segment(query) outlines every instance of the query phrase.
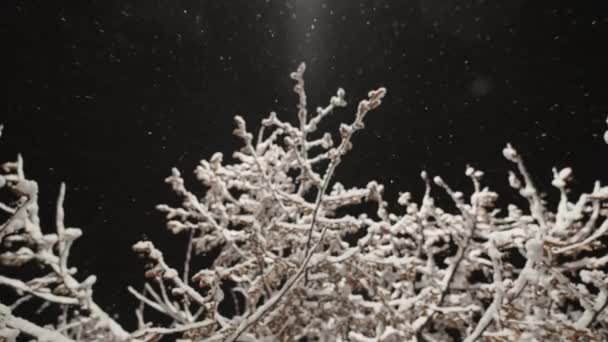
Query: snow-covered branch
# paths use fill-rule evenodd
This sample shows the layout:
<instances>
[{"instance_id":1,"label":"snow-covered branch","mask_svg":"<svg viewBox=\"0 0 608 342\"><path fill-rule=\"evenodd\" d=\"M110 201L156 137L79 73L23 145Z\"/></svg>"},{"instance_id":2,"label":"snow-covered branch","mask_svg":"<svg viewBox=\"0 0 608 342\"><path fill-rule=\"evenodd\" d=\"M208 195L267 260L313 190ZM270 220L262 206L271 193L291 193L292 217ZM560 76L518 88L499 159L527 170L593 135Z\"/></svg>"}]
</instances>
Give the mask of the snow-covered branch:
<instances>
[{"instance_id":1,"label":"snow-covered branch","mask_svg":"<svg viewBox=\"0 0 608 342\"><path fill-rule=\"evenodd\" d=\"M62 185L57 202L55 232L44 232L38 214L38 186L24 176L23 159L2 165L0 190L12 193L13 200L0 205L6 220L0 226L0 263L11 268L34 262L44 267L46 274L22 280L0 275L0 287L13 289L22 298L0 306L0 335L12 339L20 333L41 341L101 341L154 340L166 335L179 336L184 341L295 341L301 339L327 341L483 341L608 340L605 309L608 305L607 246L608 187L596 182L591 191L571 200L570 184L575 172L570 168L553 171L553 180L535 183L522 155L509 143L501 153L514 167L505 181L525 199L526 208L511 204L497 208L499 194L486 186L483 171L467 165L464 174L472 183L471 189L453 189L443 177L420 173L427 188L418 201L409 191L399 195L397 210L390 210L384 186L376 181L349 189L333 177L344 156L353 149L353 135L364 128L365 116L380 105L387 91L383 87L371 91L337 130L337 146L330 132L318 132L319 122L346 104L346 92L340 87L327 105L309 114L304 86L304 63L292 75L298 100L297 115L270 113L262 122L256 137L243 117L237 116L234 133L243 145L228 158L217 152L196 167L194 174L205 190L200 194L187 188L181 172L175 167L165 181L182 201L179 206L157 205L166 216L166 228L175 234L186 234L189 242L179 266L171 265L163 256L162 245L146 241L137 242L132 249L147 261L144 288L127 290L141 303L134 309L139 323L136 331L128 332L95 304L92 294L96 276L76 281L76 269L69 266L70 249L82 230L65 226L63 204L67 188ZM30 300L62 308L64 313L51 327L17 317L20 303ZM560 201L554 207L545 202L542 187L552 184ZM453 204L450 209L440 208L434 193L447 193ZM147 318L150 309L169 318L164 325ZM196 258L213 258L209 268L195 269ZM232 310L219 310L226 302Z\"/></svg>"}]
</instances>

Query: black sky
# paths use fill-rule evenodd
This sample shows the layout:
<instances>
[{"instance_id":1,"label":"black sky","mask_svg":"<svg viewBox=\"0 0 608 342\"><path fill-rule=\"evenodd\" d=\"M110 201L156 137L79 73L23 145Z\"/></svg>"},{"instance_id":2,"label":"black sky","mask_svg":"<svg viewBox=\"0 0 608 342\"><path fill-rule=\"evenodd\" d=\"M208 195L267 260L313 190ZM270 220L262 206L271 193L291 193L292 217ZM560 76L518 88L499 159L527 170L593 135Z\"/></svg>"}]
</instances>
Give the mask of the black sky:
<instances>
[{"instance_id":1,"label":"black sky","mask_svg":"<svg viewBox=\"0 0 608 342\"><path fill-rule=\"evenodd\" d=\"M176 201L163 179L175 165L189 178L198 161L220 150L227 154L240 143L231 135L234 114L243 115L253 128L271 110L295 122L295 97L288 74L303 60L308 64L306 78L311 112L328 101L338 87L345 87L351 107L333 116L326 128L351 120L355 103L374 87L386 86L390 94L381 108L368 116L367 129L355 138L355 149L338 171L337 178L349 185L363 185L373 178L387 184L393 202L398 191L423 189L417 176L423 167L457 185L465 184L464 169L467 162L486 170L490 187L507 191L506 174L509 165L499 153L506 142L513 142L524 154L541 187L554 195L550 187L551 166L573 166L578 189L590 189L594 179L607 180L606 146L602 137L608 112L608 4L604 1L498 1L466 0L364 1L167 1L7 1L2 9L4 42L3 108L0 119L6 128L0 142L0 160L13 160L18 152L24 155L27 174L40 182L44 222L53 230L53 209L60 181L67 182L67 225L83 227L85 234L73 250L72 263L86 273L95 273L101 278L96 287L96 297L103 307L133 321L128 307L134 303L124 287L142 284L143 265L130 250L130 245L145 236L164 246L170 259L180 262L185 239L165 233L163 217L154 211L155 204Z\"/></svg>"}]
</instances>

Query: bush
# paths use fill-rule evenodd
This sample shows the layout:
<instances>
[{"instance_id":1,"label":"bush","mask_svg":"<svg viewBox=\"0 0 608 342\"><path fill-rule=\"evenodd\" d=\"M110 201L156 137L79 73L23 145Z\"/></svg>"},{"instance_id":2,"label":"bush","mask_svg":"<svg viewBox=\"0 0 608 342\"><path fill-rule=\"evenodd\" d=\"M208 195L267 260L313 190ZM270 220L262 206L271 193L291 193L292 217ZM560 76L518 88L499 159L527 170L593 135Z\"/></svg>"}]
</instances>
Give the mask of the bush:
<instances>
[{"instance_id":1,"label":"bush","mask_svg":"<svg viewBox=\"0 0 608 342\"><path fill-rule=\"evenodd\" d=\"M0 304L0 336L9 341L22 334L40 341L151 341L167 336L189 341L443 341L451 339L473 341L607 340L604 309L608 303L606 240L608 188L596 183L592 191L572 202L567 195L572 169L554 170L553 186L559 190L560 199L555 210L547 207L517 151L508 143L502 152L517 170L509 173L509 184L528 201L528 209L508 204L506 213L496 208L498 194L483 186L483 172L468 166L464 174L473 182L470 197L452 189L444 179L420 173L427 189L419 204L407 193L399 194L400 213L391 213L383 196L384 186L372 180L363 188L347 188L331 179L343 156L353 148L351 137L363 127L366 114L379 106L387 91L383 88L371 91L367 100L360 101L352 124L340 124L338 145L329 133L317 134L318 125L338 107L346 107L345 92L341 89L311 117L307 112L303 63L292 75L299 100L296 126L271 114L262 121L257 137L248 130L244 119L237 116L235 133L244 143L233 155L234 163L225 163L220 152L201 162L194 175L207 190L201 198L186 188L180 172L174 168L166 181L181 200L181 207L157 206L166 216L169 231L190 236L183 267L168 264L152 241L139 241L132 248L149 262L144 276L149 280L142 290L128 289L141 303L135 310L140 326L130 333L94 302L92 294L96 278L93 274L80 282L68 261L71 246L82 234L80 229L63 226L65 186L61 187L57 204L55 233L44 233L38 215L38 183L25 177L22 160L3 164L0 187L11 191L14 200L0 205L8 218L0 227L1 265L19 268L38 263L45 271L41 274L22 278L0 275L0 285L11 288L21 297L16 302ZM51 305L61 308L54 324L42 326L16 316L22 302L37 300L44 307ZM433 186L443 189L455 203L455 211L439 208L430 193ZM192 256L213 255L212 267L190 271ZM149 309L165 315L172 323L162 326L145 317ZM234 302L229 311L220 309L220 302ZM363 213L372 205L374 215ZM356 217L345 212L360 212Z\"/></svg>"}]
</instances>

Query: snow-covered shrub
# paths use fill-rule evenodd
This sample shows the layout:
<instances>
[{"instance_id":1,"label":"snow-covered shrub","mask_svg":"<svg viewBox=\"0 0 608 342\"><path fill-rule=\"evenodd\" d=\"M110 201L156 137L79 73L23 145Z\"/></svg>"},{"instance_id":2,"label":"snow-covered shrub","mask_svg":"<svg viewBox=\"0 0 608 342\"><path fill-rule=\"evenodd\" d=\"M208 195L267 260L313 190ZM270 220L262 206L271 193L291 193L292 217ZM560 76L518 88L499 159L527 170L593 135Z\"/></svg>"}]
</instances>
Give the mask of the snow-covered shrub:
<instances>
[{"instance_id":1,"label":"snow-covered shrub","mask_svg":"<svg viewBox=\"0 0 608 342\"><path fill-rule=\"evenodd\" d=\"M379 88L358 104L352 123L339 125L339 142L334 143L331 134L317 132L320 123L338 107L346 107L345 92L340 88L327 105L308 115L303 76L304 63L290 76L296 81L295 92L300 96L296 124L273 113L263 120L257 135L250 133L243 118L237 116L235 134L244 142L241 149L233 153L233 162L226 163L220 152L201 162L194 174L206 190L202 196L187 190L180 172L174 168L166 181L182 201L181 207L157 206L166 214L168 230L176 234L189 234L184 266L168 264L152 241L139 241L132 248L149 262L144 276L150 280L143 290L127 289L142 302L136 310L139 327L128 333L92 300L94 275L79 283L68 263L70 247L81 234L80 229L63 227L63 185L58 198L56 233L43 232L38 215L37 184L24 176L22 161L3 164L0 186L12 190L15 201L0 205L10 218L0 226L1 264L18 267L30 262L44 265L48 273L23 280L0 276L0 285L14 289L22 296L16 303L0 303L0 335L9 340L21 333L42 341L153 341L167 334L185 341L348 341L543 341L548 340L599 341L608 338L604 309L608 302L608 289L606 244L608 189L597 181L592 191L573 200L567 196L572 169L555 170L552 184L561 194L556 208L547 208L519 153L508 143L502 152L515 168L509 174L508 183L528 201L528 208L509 205L503 210L496 208L498 194L483 186L483 172L468 166L464 174L473 182L470 196L451 188L446 180L420 173L427 189L418 203L409 192L400 194L398 212L390 212L383 196L384 186L372 180L364 187L348 189L332 178L344 155L353 148L351 137L364 127L365 115L380 105L387 90ZM15 306L34 297L64 309L53 326L42 327L14 315ZM455 203L455 213L437 207L431 193L432 186L444 190ZM216 256L211 267L190 271L192 257L206 254ZM161 312L173 322L163 327L145 318L148 310ZM220 313L219 304L229 297L234 303L231 314ZM343 215L372 204L376 214ZM518 257L526 260L519 266Z\"/></svg>"}]
</instances>

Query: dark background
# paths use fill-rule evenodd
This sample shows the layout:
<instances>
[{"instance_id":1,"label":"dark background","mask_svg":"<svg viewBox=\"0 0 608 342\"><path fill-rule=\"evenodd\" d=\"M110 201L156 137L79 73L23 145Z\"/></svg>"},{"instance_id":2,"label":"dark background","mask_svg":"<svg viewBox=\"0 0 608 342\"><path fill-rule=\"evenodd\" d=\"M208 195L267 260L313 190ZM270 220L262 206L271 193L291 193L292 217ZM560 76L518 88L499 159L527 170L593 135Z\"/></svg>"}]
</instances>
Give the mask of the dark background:
<instances>
[{"instance_id":1,"label":"dark background","mask_svg":"<svg viewBox=\"0 0 608 342\"><path fill-rule=\"evenodd\" d=\"M370 89L383 85L390 91L383 105L367 117L367 129L354 137L355 148L340 167L336 178L351 186L363 186L372 178L387 184L387 196L393 204L399 191L412 190L419 199L423 187L417 174L423 169L439 175L458 188L469 189L463 171L468 162L486 171L486 182L506 200L514 199L505 180L510 164L500 155L505 142L512 142L522 153L549 201L557 195L550 185L552 167L573 166L575 174L574 192L591 189L594 179L607 180L606 146L602 137L608 112L608 6L606 1L497 1L465 0L355 1L179 1L173 0L105 1L6 1L2 6L3 58L3 97L0 121L6 126L0 142L0 160L14 160L18 152L24 155L27 175L40 183L42 218L47 230L54 230L54 207L60 182L67 181L66 224L83 228L85 234L74 247L70 262L84 274L98 274L95 298L104 309L120 314L127 325L133 324L132 299L125 286L141 287L144 266L129 247L140 238L153 239L180 268L186 237L167 234L163 217L153 209L157 203L175 203L175 197L163 180L176 165L191 182L196 164L218 150L228 155L240 142L231 135L234 114L243 115L252 129L272 110L296 123L296 98L289 75L302 60L307 63L306 79L311 113L317 105L325 105L338 87L344 87L351 106L334 114L323 128L334 129L340 121L351 122L356 104Z\"/></svg>"}]
</instances>

